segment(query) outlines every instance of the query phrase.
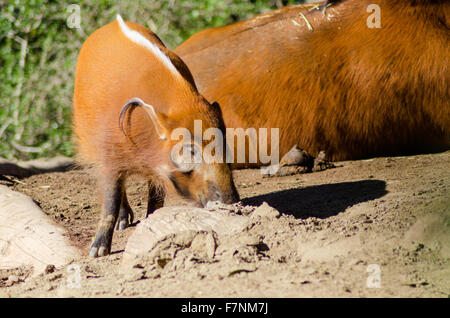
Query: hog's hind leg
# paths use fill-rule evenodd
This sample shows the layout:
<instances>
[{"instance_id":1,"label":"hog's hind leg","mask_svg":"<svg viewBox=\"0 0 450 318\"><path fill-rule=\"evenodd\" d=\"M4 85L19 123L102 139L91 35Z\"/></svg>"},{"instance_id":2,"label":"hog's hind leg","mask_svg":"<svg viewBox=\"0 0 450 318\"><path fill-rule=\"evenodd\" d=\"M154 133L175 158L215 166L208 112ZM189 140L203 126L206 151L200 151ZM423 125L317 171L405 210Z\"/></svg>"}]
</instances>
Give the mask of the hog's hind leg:
<instances>
[{"instance_id":1,"label":"hog's hind leg","mask_svg":"<svg viewBox=\"0 0 450 318\"><path fill-rule=\"evenodd\" d=\"M151 214L156 210L164 206L165 193L164 189L162 187L151 181L148 184L149 193L148 196L148 205L147 210L146 217Z\"/></svg>"},{"instance_id":2,"label":"hog's hind leg","mask_svg":"<svg viewBox=\"0 0 450 318\"><path fill-rule=\"evenodd\" d=\"M123 193L122 202L119 213L119 217L116 228L118 231L123 230L130 226L133 223L134 219L134 215L133 211L130 206L127 197L126 191L124 188Z\"/></svg>"}]
</instances>

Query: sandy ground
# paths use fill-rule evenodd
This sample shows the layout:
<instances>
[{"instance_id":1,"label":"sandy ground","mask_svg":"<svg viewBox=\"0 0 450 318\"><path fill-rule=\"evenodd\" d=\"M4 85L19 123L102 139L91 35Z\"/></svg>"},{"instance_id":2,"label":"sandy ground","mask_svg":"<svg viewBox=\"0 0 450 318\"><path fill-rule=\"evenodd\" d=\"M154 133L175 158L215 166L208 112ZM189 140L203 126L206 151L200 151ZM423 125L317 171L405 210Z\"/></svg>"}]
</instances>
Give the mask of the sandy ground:
<instances>
[{"instance_id":1,"label":"sandy ground","mask_svg":"<svg viewBox=\"0 0 450 318\"><path fill-rule=\"evenodd\" d=\"M264 179L258 170L241 170L233 172L243 205L259 206L265 202L280 212L280 217L262 218L237 235L221 240L212 259L200 260L192 256L191 248L187 247L178 251L174 257L164 262L143 262L123 265L121 261L126 242L135 227L115 233L111 256L91 260L87 255L89 245L94 234L99 216L99 207L95 183L86 170L51 173L33 176L16 182L0 181L15 190L31 196L49 216L65 227L72 242L82 250L85 257L63 268L52 268L36 277L30 277L28 268L0 271L0 297L270 297L450 297L450 152L437 154L402 157L378 158L369 160L338 162L336 168L319 172L276 178ZM138 220L144 218L146 206L146 186L141 180L131 180L128 190L129 198ZM172 195L165 205L186 204L178 197Z\"/></svg>"}]
</instances>

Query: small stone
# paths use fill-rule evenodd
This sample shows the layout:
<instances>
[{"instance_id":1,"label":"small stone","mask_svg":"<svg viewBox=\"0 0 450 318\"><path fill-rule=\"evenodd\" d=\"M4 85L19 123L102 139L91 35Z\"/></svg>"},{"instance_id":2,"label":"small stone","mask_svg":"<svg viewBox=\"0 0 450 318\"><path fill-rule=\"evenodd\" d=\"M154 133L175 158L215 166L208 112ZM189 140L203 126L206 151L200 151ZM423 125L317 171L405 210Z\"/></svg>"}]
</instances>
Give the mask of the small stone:
<instances>
[{"instance_id":1,"label":"small stone","mask_svg":"<svg viewBox=\"0 0 450 318\"><path fill-rule=\"evenodd\" d=\"M254 263L258 261L257 249L255 247L249 246L242 246L238 248L233 252L233 257L240 262L250 263Z\"/></svg>"},{"instance_id":2,"label":"small stone","mask_svg":"<svg viewBox=\"0 0 450 318\"><path fill-rule=\"evenodd\" d=\"M132 282L144 279L146 278L146 271L144 270L141 270L137 271L133 271L126 273L124 278L126 282Z\"/></svg>"},{"instance_id":3,"label":"small stone","mask_svg":"<svg viewBox=\"0 0 450 318\"><path fill-rule=\"evenodd\" d=\"M9 282L15 284L13 283L17 283L20 282L20 278L18 276L14 275L10 275L8 278L8 280Z\"/></svg>"},{"instance_id":4,"label":"small stone","mask_svg":"<svg viewBox=\"0 0 450 318\"><path fill-rule=\"evenodd\" d=\"M280 215L279 211L278 211L269 205L268 206L267 202L263 202L263 204L255 209L255 211L251 214L251 218L264 217L270 218L270 219L279 217Z\"/></svg>"},{"instance_id":5,"label":"small stone","mask_svg":"<svg viewBox=\"0 0 450 318\"><path fill-rule=\"evenodd\" d=\"M44 272L46 275L54 272L56 268L55 265L51 264L50 264L48 265L47 265L44 271Z\"/></svg>"},{"instance_id":6,"label":"small stone","mask_svg":"<svg viewBox=\"0 0 450 318\"><path fill-rule=\"evenodd\" d=\"M200 259L204 260L209 259L209 260L214 258L215 252L217 246L216 241L212 233L198 233L192 241L191 248L195 255Z\"/></svg>"},{"instance_id":7,"label":"small stone","mask_svg":"<svg viewBox=\"0 0 450 318\"><path fill-rule=\"evenodd\" d=\"M250 246L256 246L261 243L262 239L260 236L252 235L247 233L246 235L245 233L239 238L239 242L243 245Z\"/></svg>"},{"instance_id":8,"label":"small stone","mask_svg":"<svg viewBox=\"0 0 450 318\"><path fill-rule=\"evenodd\" d=\"M57 280L61 278L62 278L63 275L61 274L56 274L51 276L47 279L49 282Z\"/></svg>"}]
</instances>

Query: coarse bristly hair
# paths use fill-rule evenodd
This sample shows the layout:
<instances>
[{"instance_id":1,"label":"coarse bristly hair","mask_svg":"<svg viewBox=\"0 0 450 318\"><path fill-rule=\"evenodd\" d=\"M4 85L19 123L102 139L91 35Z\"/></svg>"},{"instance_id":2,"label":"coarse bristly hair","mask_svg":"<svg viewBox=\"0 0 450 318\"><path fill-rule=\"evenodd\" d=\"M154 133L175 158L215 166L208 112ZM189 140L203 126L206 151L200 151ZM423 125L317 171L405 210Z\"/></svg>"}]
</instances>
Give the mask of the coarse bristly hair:
<instances>
[{"instance_id":1,"label":"coarse bristly hair","mask_svg":"<svg viewBox=\"0 0 450 318\"><path fill-rule=\"evenodd\" d=\"M368 28L367 21L372 13L366 11L372 0L341 0L322 11L306 6L292 6L264 14L263 19L256 18L229 26L207 30L197 33L175 50L187 64L195 77L199 90L206 98L220 102L226 127L276 127L280 129L280 156L284 154L296 144L313 155L324 149L331 160L357 159L378 156L400 155L450 150L450 76L450 1L436 0L382 0L374 2L380 7L381 28ZM305 18L310 23L312 30L307 25Z\"/></svg>"}]
</instances>

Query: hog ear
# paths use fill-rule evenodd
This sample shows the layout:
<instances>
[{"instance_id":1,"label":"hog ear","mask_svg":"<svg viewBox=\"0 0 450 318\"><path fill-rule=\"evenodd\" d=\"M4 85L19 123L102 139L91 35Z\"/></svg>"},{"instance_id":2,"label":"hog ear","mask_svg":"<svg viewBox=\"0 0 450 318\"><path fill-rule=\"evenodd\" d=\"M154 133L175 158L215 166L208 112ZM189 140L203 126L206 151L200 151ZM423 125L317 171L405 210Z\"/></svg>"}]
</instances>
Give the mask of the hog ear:
<instances>
[{"instance_id":1,"label":"hog ear","mask_svg":"<svg viewBox=\"0 0 450 318\"><path fill-rule=\"evenodd\" d=\"M211 105L211 107L215 112L217 115L218 120L219 118L219 127L216 128L219 128L222 132L224 135L225 133L225 123L223 117L222 111L220 106L218 102L213 102Z\"/></svg>"},{"instance_id":2,"label":"hog ear","mask_svg":"<svg viewBox=\"0 0 450 318\"><path fill-rule=\"evenodd\" d=\"M152 105L147 104L139 98L132 98L123 106L119 118L119 125L123 133L127 135L124 129L124 120L127 114L132 112L134 108L139 107L143 108L146 112L152 121L155 129L158 135L161 140L167 140L167 133L168 129L166 123L166 115L163 114L156 111Z\"/></svg>"},{"instance_id":3,"label":"hog ear","mask_svg":"<svg viewBox=\"0 0 450 318\"><path fill-rule=\"evenodd\" d=\"M220 113L221 116L222 114L221 108L218 102L213 102L211 105L211 106L216 112Z\"/></svg>"}]
</instances>

